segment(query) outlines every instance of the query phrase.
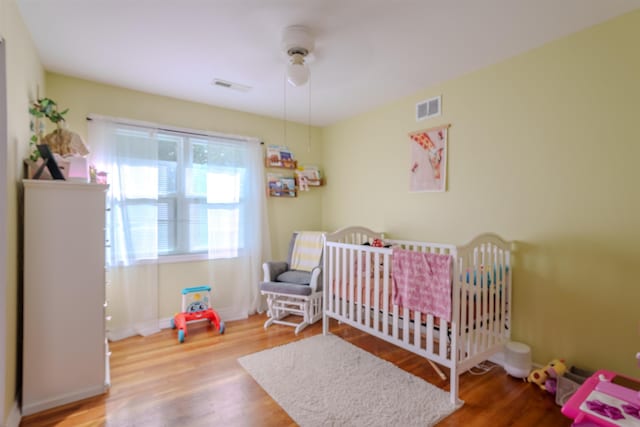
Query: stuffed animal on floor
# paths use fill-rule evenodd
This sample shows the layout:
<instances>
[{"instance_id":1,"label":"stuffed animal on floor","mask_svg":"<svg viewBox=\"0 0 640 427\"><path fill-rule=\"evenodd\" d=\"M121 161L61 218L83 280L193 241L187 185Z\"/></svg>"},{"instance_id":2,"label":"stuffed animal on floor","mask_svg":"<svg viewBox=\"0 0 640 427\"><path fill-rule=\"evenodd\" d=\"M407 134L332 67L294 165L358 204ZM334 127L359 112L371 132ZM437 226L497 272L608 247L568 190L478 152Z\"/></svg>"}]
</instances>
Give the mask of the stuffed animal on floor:
<instances>
[{"instance_id":1,"label":"stuffed animal on floor","mask_svg":"<svg viewBox=\"0 0 640 427\"><path fill-rule=\"evenodd\" d=\"M557 378L565 373L567 369L563 359L554 359L542 368L533 370L530 374L527 379L528 382L536 384L543 390L547 391L552 394L555 394L557 387Z\"/></svg>"},{"instance_id":2,"label":"stuffed animal on floor","mask_svg":"<svg viewBox=\"0 0 640 427\"><path fill-rule=\"evenodd\" d=\"M545 383L548 377L545 368L536 369L531 372L527 378L527 382L536 384L543 390L545 390Z\"/></svg>"},{"instance_id":3,"label":"stuffed animal on floor","mask_svg":"<svg viewBox=\"0 0 640 427\"><path fill-rule=\"evenodd\" d=\"M565 364L563 359L554 359L547 365L546 370L548 377L545 381L545 389L552 394L555 395L557 388L557 381L558 377L563 376L567 372L567 368Z\"/></svg>"}]
</instances>

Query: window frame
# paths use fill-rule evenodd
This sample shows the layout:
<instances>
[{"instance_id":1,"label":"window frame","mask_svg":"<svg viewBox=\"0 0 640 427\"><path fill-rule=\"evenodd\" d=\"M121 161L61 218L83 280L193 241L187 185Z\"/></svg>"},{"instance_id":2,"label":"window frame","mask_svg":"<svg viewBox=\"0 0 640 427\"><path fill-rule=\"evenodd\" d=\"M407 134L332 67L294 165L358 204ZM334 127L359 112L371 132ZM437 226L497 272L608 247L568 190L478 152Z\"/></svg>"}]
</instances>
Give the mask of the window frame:
<instances>
[{"instance_id":1,"label":"window frame","mask_svg":"<svg viewBox=\"0 0 640 427\"><path fill-rule=\"evenodd\" d=\"M175 187L174 191L163 193L158 190L157 204L166 203L169 208L166 220L161 221L159 213L156 220L156 231L159 240L161 231L160 224L165 222L168 232L166 248L161 248L158 240L157 262L162 263L169 263L202 260L210 259L209 249L195 249L190 237L193 224L190 220L190 210L193 205L202 205L209 209L237 209L239 216L243 215L242 211L244 204L242 187L238 188L237 201L220 203L207 203L207 195L188 195L187 182L187 170L193 163L193 148L197 143L205 144L210 147L211 141L206 138L222 138L213 136L197 136L177 131L156 130L153 137L157 139L165 135L169 137L166 141L174 140L176 147L176 156L175 160L160 158L160 149L158 149L157 170L163 162L171 168L175 162ZM234 231L238 234L237 246L228 248L222 252L229 253L235 253L232 258L240 256L244 243L241 238L240 221ZM149 202L150 198L136 198L131 197L123 201L112 201L121 210L127 206ZM149 259L142 257L136 259L136 263L144 263ZM245 168L239 167L229 167L242 175L240 171ZM207 234L209 225L205 225ZM129 235L129 230L123 231Z\"/></svg>"}]
</instances>

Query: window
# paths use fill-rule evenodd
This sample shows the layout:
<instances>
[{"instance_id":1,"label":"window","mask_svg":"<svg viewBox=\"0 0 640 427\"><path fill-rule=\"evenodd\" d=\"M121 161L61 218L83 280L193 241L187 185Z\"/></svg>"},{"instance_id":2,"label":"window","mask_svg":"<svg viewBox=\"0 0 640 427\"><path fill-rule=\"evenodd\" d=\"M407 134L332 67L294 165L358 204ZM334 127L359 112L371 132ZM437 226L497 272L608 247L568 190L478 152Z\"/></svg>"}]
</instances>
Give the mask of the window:
<instances>
[{"instance_id":1,"label":"window","mask_svg":"<svg viewBox=\"0 0 640 427\"><path fill-rule=\"evenodd\" d=\"M115 154L112 167L112 199L111 208L115 210L111 231L123 237L113 239L121 244L114 252L127 254L127 259L140 260L156 257L195 254L207 254L214 258L236 257L244 245L240 223L245 212L248 161L247 147L237 141L218 137L196 136L186 133L167 131L153 131L132 126L117 126L115 130Z\"/></svg>"}]
</instances>

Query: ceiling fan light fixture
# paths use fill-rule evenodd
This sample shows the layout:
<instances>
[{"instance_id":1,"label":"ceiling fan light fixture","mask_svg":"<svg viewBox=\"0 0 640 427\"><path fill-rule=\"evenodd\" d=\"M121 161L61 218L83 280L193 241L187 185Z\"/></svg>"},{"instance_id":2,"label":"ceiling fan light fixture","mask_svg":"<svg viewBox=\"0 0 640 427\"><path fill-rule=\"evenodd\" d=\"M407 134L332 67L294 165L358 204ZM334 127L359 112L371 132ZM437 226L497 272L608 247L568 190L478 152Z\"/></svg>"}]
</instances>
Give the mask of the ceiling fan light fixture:
<instances>
[{"instance_id":1,"label":"ceiling fan light fixture","mask_svg":"<svg viewBox=\"0 0 640 427\"><path fill-rule=\"evenodd\" d=\"M309 79L310 72L308 67L304 61L304 57L300 54L295 54L291 56L291 60L287 67L287 79L290 84L296 87L301 86L307 83Z\"/></svg>"},{"instance_id":2,"label":"ceiling fan light fixture","mask_svg":"<svg viewBox=\"0 0 640 427\"><path fill-rule=\"evenodd\" d=\"M289 58L286 71L287 77L287 81L292 85L296 87L304 85L308 82L310 73L308 65L305 62L305 57L313 51L314 47L314 40L308 29L303 26L296 25L285 28L282 39L282 49Z\"/></svg>"}]
</instances>

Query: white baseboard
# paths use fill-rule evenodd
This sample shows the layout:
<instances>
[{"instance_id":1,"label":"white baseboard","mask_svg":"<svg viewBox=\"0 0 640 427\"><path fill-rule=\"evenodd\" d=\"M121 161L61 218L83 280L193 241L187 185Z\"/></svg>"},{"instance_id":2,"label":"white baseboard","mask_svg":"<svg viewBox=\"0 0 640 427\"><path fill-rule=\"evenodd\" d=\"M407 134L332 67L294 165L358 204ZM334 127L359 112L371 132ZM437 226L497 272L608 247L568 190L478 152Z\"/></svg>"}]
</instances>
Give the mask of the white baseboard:
<instances>
[{"instance_id":1,"label":"white baseboard","mask_svg":"<svg viewBox=\"0 0 640 427\"><path fill-rule=\"evenodd\" d=\"M107 336L110 342L111 341L116 341L133 336L137 335L137 334L133 328L123 328L125 329L110 330L108 331Z\"/></svg>"},{"instance_id":2,"label":"white baseboard","mask_svg":"<svg viewBox=\"0 0 640 427\"><path fill-rule=\"evenodd\" d=\"M33 403L23 403L23 415L29 415L52 408L87 398L105 393L109 388L105 385L101 385L88 388L80 391L57 396L46 400Z\"/></svg>"},{"instance_id":3,"label":"white baseboard","mask_svg":"<svg viewBox=\"0 0 640 427\"><path fill-rule=\"evenodd\" d=\"M225 322L247 319L248 315L232 308L215 309L221 319ZM116 341L133 336L140 335L134 328L130 327L114 330L110 330L107 335L110 341ZM167 329L171 328L171 321L172 317L168 317L166 318L162 318L158 320L158 327L161 329Z\"/></svg>"},{"instance_id":4,"label":"white baseboard","mask_svg":"<svg viewBox=\"0 0 640 427\"><path fill-rule=\"evenodd\" d=\"M219 315L222 320L226 322L239 320L243 320L248 318L248 313L239 311L237 309L231 308L216 308L215 310Z\"/></svg>"},{"instance_id":5,"label":"white baseboard","mask_svg":"<svg viewBox=\"0 0 640 427\"><path fill-rule=\"evenodd\" d=\"M170 323L172 318L164 318L159 320L159 325L160 329L166 329L171 328L171 323Z\"/></svg>"},{"instance_id":6,"label":"white baseboard","mask_svg":"<svg viewBox=\"0 0 640 427\"><path fill-rule=\"evenodd\" d=\"M491 357L488 360L501 366L504 368L506 364L506 357L504 352L500 352L495 354ZM532 362L532 368L534 369L538 369L544 366L540 364L535 362Z\"/></svg>"},{"instance_id":7,"label":"white baseboard","mask_svg":"<svg viewBox=\"0 0 640 427\"><path fill-rule=\"evenodd\" d=\"M19 425L21 421L21 415L20 410L19 410L17 401L14 401L6 422L6 427L19 427Z\"/></svg>"},{"instance_id":8,"label":"white baseboard","mask_svg":"<svg viewBox=\"0 0 640 427\"><path fill-rule=\"evenodd\" d=\"M161 330L160 320L156 321L142 322L136 325L117 329L109 329L107 336L110 341L117 341L126 338L138 335L144 336L148 336L157 333Z\"/></svg>"},{"instance_id":9,"label":"white baseboard","mask_svg":"<svg viewBox=\"0 0 640 427\"><path fill-rule=\"evenodd\" d=\"M234 309L230 308L223 308L221 309L215 309L219 316L225 323L231 321L247 319L249 317L245 312L244 314ZM159 325L161 329L166 329L171 328L171 317L159 319Z\"/></svg>"},{"instance_id":10,"label":"white baseboard","mask_svg":"<svg viewBox=\"0 0 640 427\"><path fill-rule=\"evenodd\" d=\"M490 357L488 360L503 367L504 368L506 361L504 352L499 352Z\"/></svg>"}]
</instances>

